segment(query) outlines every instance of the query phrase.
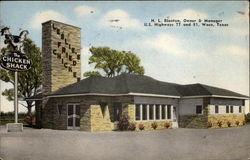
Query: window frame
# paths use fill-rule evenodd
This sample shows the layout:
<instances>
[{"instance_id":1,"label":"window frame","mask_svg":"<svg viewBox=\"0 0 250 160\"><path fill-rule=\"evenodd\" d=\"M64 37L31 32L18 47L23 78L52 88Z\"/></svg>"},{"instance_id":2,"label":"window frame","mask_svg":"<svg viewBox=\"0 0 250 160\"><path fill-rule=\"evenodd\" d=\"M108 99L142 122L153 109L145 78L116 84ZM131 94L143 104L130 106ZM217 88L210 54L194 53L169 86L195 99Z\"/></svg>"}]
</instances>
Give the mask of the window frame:
<instances>
[{"instance_id":1,"label":"window frame","mask_svg":"<svg viewBox=\"0 0 250 160\"><path fill-rule=\"evenodd\" d=\"M140 121L161 121L172 120L172 107L173 105L166 104L135 104L135 111L134 116L135 114L134 120L139 122ZM156 110L157 105L160 107L158 109L159 119L156 119L156 115L157 109ZM144 111L146 111L146 119L143 118L143 106L145 106ZM164 119L162 118L163 110L161 109L165 108L164 110L165 114L165 118ZM168 106L170 107L169 111L170 119L168 116ZM152 112L152 116L150 116L151 110ZM166 107L161 107L164 106ZM138 111L139 113L136 112ZM151 118L153 119L150 119Z\"/></svg>"},{"instance_id":2,"label":"window frame","mask_svg":"<svg viewBox=\"0 0 250 160\"><path fill-rule=\"evenodd\" d=\"M233 114L234 112L234 106L232 104L230 107L230 113Z\"/></svg>"},{"instance_id":3,"label":"window frame","mask_svg":"<svg viewBox=\"0 0 250 160\"><path fill-rule=\"evenodd\" d=\"M229 114L230 113L230 109L229 105L226 105L226 114Z\"/></svg>"},{"instance_id":4,"label":"window frame","mask_svg":"<svg viewBox=\"0 0 250 160\"><path fill-rule=\"evenodd\" d=\"M219 105L215 105L214 109L215 107L214 112L215 114L219 114Z\"/></svg>"},{"instance_id":5,"label":"window frame","mask_svg":"<svg viewBox=\"0 0 250 160\"><path fill-rule=\"evenodd\" d=\"M197 105L196 106L196 115L203 115L203 105L199 105L201 104ZM197 113L197 107L201 107L201 113Z\"/></svg>"}]
</instances>

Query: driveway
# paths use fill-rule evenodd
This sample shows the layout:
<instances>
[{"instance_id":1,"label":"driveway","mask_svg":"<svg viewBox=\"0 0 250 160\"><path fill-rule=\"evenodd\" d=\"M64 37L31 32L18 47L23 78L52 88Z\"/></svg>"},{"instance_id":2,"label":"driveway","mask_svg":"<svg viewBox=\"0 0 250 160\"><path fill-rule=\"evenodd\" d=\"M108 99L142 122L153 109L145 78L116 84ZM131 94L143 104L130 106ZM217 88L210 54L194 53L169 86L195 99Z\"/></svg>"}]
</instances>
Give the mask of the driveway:
<instances>
[{"instance_id":1,"label":"driveway","mask_svg":"<svg viewBox=\"0 0 250 160\"><path fill-rule=\"evenodd\" d=\"M62 131L46 129L36 129L24 128L24 132L20 133L6 133L6 132L2 125L0 132L0 157L5 160L109 160L113 159L122 160L202 160L247 160L250 156L250 124L243 127L239 127L219 129L172 129L156 131L128 132L96 132L92 133L88 132L72 131Z\"/></svg>"}]
</instances>

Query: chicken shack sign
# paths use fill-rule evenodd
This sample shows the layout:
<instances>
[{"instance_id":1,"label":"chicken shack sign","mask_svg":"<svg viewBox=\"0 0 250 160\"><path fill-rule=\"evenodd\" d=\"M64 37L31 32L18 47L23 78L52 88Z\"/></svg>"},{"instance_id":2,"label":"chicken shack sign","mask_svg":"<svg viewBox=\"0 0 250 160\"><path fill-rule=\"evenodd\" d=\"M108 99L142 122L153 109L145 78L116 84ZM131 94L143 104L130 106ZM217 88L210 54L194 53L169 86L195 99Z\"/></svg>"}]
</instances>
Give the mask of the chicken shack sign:
<instances>
[{"instance_id":1,"label":"chicken shack sign","mask_svg":"<svg viewBox=\"0 0 250 160\"><path fill-rule=\"evenodd\" d=\"M9 28L8 27L4 27L6 28L1 29L1 36L5 36L4 44L9 44L13 49L14 50L4 52L1 56L0 59L0 65L4 68L8 70L15 71L26 71L30 69L31 67L31 62L28 58L24 52L24 41L28 32L27 30L22 31L19 36L13 35L9 32Z\"/></svg>"}]
</instances>

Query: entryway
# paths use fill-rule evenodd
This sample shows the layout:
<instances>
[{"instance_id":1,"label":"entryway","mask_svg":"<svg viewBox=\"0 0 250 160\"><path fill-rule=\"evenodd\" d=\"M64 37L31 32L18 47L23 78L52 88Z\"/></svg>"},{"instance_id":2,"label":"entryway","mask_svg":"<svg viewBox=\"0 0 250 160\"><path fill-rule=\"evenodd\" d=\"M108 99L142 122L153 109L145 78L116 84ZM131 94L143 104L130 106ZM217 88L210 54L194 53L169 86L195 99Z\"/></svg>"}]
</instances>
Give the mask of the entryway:
<instances>
[{"instance_id":1,"label":"entryway","mask_svg":"<svg viewBox=\"0 0 250 160\"><path fill-rule=\"evenodd\" d=\"M80 105L78 104L68 104L67 107L67 129L76 130L80 129Z\"/></svg>"}]
</instances>

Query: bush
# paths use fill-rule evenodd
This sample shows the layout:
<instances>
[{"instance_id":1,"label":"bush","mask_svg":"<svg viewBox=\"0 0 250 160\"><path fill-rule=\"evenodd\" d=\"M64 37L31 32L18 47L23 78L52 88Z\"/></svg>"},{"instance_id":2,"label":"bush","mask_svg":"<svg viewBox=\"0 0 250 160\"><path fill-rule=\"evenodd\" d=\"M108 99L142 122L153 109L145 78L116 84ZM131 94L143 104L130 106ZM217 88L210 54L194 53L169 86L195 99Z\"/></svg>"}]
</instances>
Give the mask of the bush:
<instances>
[{"instance_id":1,"label":"bush","mask_svg":"<svg viewBox=\"0 0 250 160\"><path fill-rule=\"evenodd\" d=\"M120 119L118 123L118 129L122 131L127 130L128 130L129 124L130 124L127 117L124 117L120 118Z\"/></svg>"},{"instance_id":2,"label":"bush","mask_svg":"<svg viewBox=\"0 0 250 160\"><path fill-rule=\"evenodd\" d=\"M231 127L231 122L229 121L227 121L227 126L230 127Z\"/></svg>"},{"instance_id":3,"label":"bush","mask_svg":"<svg viewBox=\"0 0 250 160\"><path fill-rule=\"evenodd\" d=\"M249 112L246 116L245 114L245 120L246 122L250 122L250 114Z\"/></svg>"},{"instance_id":4,"label":"bush","mask_svg":"<svg viewBox=\"0 0 250 160\"><path fill-rule=\"evenodd\" d=\"M238 119L235 123L238 127L240 122L239 123Z\"/></svg>"},{"instance_id":5,"label":"bush","mask_svg":"<svg viewBox=\"0 0 250 160\"><path fill-rule=\"evenodd\" d=\"M144 130L144 125L143 124L139 124L138 127L140 130Z\"/></svg>"},{"instance_id":6,"label":"bush","mask_svg":"<svg viewBox=\"0 0 250 160\"><path fill-rule=\"evenodd\" d=\"M219 127L222 127L222 121L218 121L217 124Z\"/></svg>"},{"instance_id":7,"label":"bush","mask_svg":"<svg viewBox=\"0 0 250 160\"><path fill-rule=\"evenodd\" d=\"M33 126L31 125L35 124L35 117L31 116L27 116L24 118L24 122L26 122L29 126Z\"/></svg>"},{"instance_id":8,"label":"bush","mask_svg":"<svg viewBox=\"0 0 250 160\"><path fill-rule=\"evenodd\" d=\"M246 121L244 119L242 122L242 125L245 125L246 123Z\"/></svg>"},{"instance_id":9,"label":"bush","mask_svg":"<svg viewBox=\"0 0 250 160\"><path fill-rule=\"evenodd\" d=\"M151 127L155 130L158 126L159 125L155 122L154 121L151 125Z\"/></svg>"},{"instance_id":10,"label":"bush","mask_svg":"<svg viewBox=\"0 0 250 160\"><path fill-rule=\"evenodd\" d=\"M165 128L169 128L171 125L171 123L169 122L165 122L164 126Z\"/></svg>"},{"instance_id":11,"label":"bush","mask_svg":"<svg viewBox=\"0 0 250 160\"><path fill-rule=\"evenodd\" d=\"M135 123L130 123L128 129L132 131L135 131L136 127Z\"/></svg>"},{"instance_id":12,"label":"bush","mask_svg":"<svg viewBox=\"0 0 250 160\"><path fill-rule=\"evenodd\" d=\"M207 122L207 128L211 128L212 126L212 122L208 121L210 122Z\"/></svg>"}]
</instances>

